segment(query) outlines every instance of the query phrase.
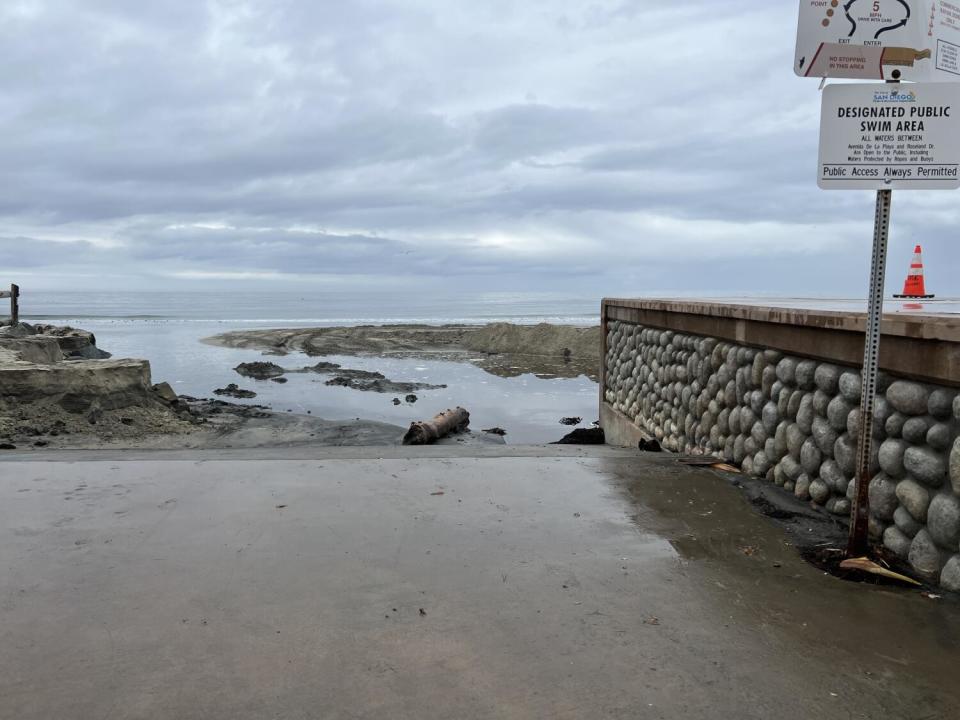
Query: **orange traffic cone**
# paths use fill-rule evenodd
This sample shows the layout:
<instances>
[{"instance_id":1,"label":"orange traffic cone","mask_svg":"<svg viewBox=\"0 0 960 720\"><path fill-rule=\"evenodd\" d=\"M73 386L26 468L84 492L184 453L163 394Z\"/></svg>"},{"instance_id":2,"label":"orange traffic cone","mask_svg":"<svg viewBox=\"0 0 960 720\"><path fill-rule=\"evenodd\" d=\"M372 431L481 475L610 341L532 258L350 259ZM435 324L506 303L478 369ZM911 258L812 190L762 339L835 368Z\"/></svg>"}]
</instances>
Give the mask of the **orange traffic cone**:
<instances>
[{"instance_id":1,"label":"orange traffic cone","mask_svg":"<svg viewBox=\"0 0 960 720\"><path fill-rule=\"evenodd\" d=\"M913 258L908 275L905 281L904 288L902 294L895 294L893 298L931 298L936 297L932 294L927 294L925 289L923 263L922 260L922 249L920 245L916 245Z\"/></svg>"}]
</instances>

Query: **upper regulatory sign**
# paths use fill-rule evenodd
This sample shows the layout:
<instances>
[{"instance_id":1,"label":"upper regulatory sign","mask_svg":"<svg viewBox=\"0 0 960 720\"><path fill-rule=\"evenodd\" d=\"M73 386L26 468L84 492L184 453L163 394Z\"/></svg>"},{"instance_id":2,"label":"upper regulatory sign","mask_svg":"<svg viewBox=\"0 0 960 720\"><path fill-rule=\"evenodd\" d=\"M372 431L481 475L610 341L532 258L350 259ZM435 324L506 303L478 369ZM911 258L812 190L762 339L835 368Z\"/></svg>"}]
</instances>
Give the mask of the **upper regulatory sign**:
<instances>
[{"instance_id":1,"label":"upper regulatory sign","mask_svg":"<svg viewBox=\"0 0 960 720\"><path fill-rule=\"evenodd\" d=\"M960 81L960 0L801 0L794 70L797 75L809 77L887 79L893 70L899 70L901 79L921 81Z\"/></svg>"},{"instance_id":2,"label":"upper regulatory sign","mask_svg":"<svg viewBox=\"0 0 960 720\"><path fill-rule=\"evenodd\" d=\"M960 85L950 83L888 84L830 84L823 91L818 176L818 185L824 189L954 189L960 187Z\"/></svg>"}]
</instances>

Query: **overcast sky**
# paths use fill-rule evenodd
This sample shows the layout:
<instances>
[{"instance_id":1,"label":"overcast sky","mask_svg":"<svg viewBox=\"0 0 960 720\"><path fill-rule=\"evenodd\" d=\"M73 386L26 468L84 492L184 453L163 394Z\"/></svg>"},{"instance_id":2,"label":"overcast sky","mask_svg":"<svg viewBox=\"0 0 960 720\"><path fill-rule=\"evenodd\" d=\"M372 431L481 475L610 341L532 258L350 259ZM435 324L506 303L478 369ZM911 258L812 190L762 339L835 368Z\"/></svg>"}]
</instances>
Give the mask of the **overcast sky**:
<instances>
[{"instance_id":1,"label":"overcast sky","mask_svg":"<svg viewBox=\"0 0 960 720\"><path fill-rule=\"evenodd\" d=\"M601 295L678 292L865 295L872 234L873 193L820 191L815 182L819 104L818 81L792 75L797 3L793 0L483 0L163 0L3 0L0 7L0 276L34 289L123 288L282 288L560 290ZM899 290L915 241L925 244L928 286L940 294L960 294L959 195L953 191L895 192L888 291Z\"/></svg>"}]
</instances>

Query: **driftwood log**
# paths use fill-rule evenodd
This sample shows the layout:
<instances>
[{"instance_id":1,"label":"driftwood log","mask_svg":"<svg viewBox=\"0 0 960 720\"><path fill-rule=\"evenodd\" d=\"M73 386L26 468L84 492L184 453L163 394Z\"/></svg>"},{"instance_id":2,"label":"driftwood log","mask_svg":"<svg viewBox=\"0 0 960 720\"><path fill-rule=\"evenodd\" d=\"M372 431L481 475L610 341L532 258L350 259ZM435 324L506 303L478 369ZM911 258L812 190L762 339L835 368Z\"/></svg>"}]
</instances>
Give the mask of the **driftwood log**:
<instances>
[{"instance_id":1,"label":"driftwood log","mask_svg":"<svg viewBox=\"0 0 960 720\"><path fill-rule=\"evenodd\" d=\"M404 437L402 443L404 445L421 445L430 444L449 434L463 431L469 424L469 412L460 406L451 410L449 409L435 416L432 420L413 422Z\"/></svg>"}]
</instances>

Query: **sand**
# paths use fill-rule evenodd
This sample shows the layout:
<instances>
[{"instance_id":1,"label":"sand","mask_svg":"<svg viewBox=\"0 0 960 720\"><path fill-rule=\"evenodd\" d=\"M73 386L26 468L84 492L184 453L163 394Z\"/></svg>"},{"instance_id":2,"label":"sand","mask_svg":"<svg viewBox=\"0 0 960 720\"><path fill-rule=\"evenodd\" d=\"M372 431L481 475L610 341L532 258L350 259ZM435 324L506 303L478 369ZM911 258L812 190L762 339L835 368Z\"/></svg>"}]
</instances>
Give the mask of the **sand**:
<instances>
[{"instance_id":1,"label":"sand","mask_svg":"<svg viewBox=\"0 0 960 720\"><path fill-rule=\"evenodd\" d=\"M269 355L281 355L293 352L302 352L311 356L345 355L351 356L412 357L470 362L496 375L510 377L529 372L551 376L574 377L582 374L594 379L598 377L600 346L600 328L544 324L526 326L503 323L480 325L396 325L319 328L296 328L234 331L204 339L207 343L225 347L258 349Z\"/></svg>"}]
</instances>

